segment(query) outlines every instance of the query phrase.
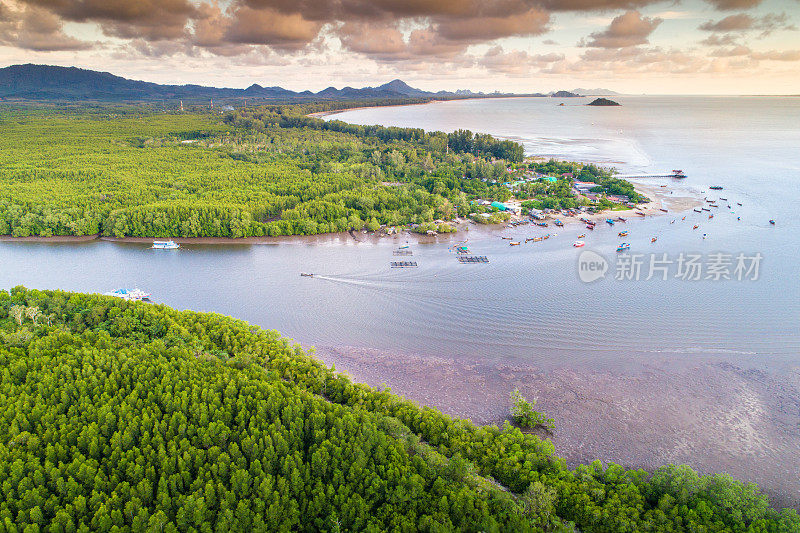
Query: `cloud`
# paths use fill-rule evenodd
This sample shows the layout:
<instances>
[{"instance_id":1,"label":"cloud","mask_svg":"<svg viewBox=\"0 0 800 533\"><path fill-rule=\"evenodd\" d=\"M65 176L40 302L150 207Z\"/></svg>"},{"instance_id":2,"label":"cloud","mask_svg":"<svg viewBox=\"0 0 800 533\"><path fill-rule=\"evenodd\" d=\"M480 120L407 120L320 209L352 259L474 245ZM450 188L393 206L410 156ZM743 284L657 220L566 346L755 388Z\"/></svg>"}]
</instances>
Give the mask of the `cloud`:
<instances>
[{"instance_id":1,"label":"cloud","mask_svg":"<svg viewBox=\"0 0 800 533\"><path fill-rule=\"evenodd\" d=\"M781 51L773 50L772 51L762 52L755 52L750 56L754 59L759 60L784 61L800 61L800 50L785 50Z\"/></svg>"},{"instance_id":2,"label":"cloud","mask_svg":"<svg viewBox=\"0 0 800 533\"><path fill-rule=\"evenodd\" d=\"M749 9L757 6L761 4L763 0L705 0L719 10L726 10Z\"/></svg>"},{"instance_id":3,"label":"cloud","mask_svg":"<svg viewBox=\"0 0 800 533\"><path fill-rule=\"evenodd\" d=\"M240 6L233 11L231 24L224 36L227 42L238 44L268 45L275 48L286 50L296 50L312 42L318 35L323 25L320 21L307 20L299 13L286 14L270 9L256 9L246 6Z\"/></svg>"},{"instance_id":4,"label":"cloud","mask_svg":"<svg viewBox=\"0 0 800 533\"><path fill-rule=\"evenodd\" d=\"M183 36L186 24L196 11L195 7L187 0L20 0L21 2L47 10L67 21L80 22L97 22L107 35L124 38L145 38L150 40L173 39Z\"/></svg>"},{"instance_id":5,"label":"cloud","mask_svg":"<svg viewBox=\"0 0 800 533\"><path fill-rule=\"evenodd\" d=\"M777 14L767 14L761 17L754 17L745 13L738 13L740 14L730 15L717 21L707 21L699 26L698 29L711 32L733 32L735 31L744 32L752 30L761 30L760 36L764 37L775 31L782 30L796 31L797 29L795 25L791 23L789 18L785 13Z\"/></svg>"},{"instance_id":6,"label":"cloud","mask_svg":"<svg viewBox=\"0 0 800 533\"><path fill-rule=\"evenodd\" d=\"M23 6L17 10L13 10L0 3L0 44L11 46L27 50L38 51L62 51L83 50L93 47L93 43L85 42L65 34L63 30L63 24L59 18L44 9L28 6Z\"/></svg>"},{"instance_id":7,"label":"cloud","mask_svg":"<svg viewBox=\"0 0 800 533\"><path fill-rule=\"evenodd\" d=\"M752 52L750 48L742 45L738 45L731 48L720 48L715 50L710 53L710 56L715 57L733 57L746 56L751 54Z\"/></svg>"},{"instance_id":8,"label":"cloud","mask_svg":"<svg viewBox=\"0 0 800 533\"><path fill-rule=\"evenodd\" d=\"M699 42L708 46L725 46L737 44L740 37L729 34L720 35L713 34Z\"/></svg>"},{"instance_id":9,"label":"cloud","mask_svg":"<svg viewBox=\"0 0 800 533\"><path fill-rule=\"evenodd\" d=\"M648 43L648 37L661 23L663 19L643 17L638 11L629 11L613 19L607 30L590 34L588 40L583 39L578 46L601 48L618 48L629 47Z\"/></svg>"},{"instance_id":10,"label":"cloud","mask_svg":"<svg viewBox=\"0 0 800 533\"><path fill-rule=\"evenodd\" d=\"M535 69L539 69L550 66L550 64L565 60L565 55L556 53L542 54L530 54L524 51L514 50L506 52L501 46L495 46L488 50L477 62L478 65L490 71L515 76L527 76Z\"/></svg>"}]
</instances>

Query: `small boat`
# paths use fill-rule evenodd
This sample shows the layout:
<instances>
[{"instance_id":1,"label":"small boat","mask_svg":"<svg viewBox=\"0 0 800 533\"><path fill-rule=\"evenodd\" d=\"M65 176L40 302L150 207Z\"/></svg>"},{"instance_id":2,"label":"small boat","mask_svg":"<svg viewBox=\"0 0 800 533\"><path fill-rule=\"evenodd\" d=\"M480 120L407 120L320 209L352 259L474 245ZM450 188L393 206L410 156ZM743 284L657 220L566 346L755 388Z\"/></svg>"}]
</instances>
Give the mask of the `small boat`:
<instances>
[{"instance_id":1,"label":"small boat","mask_svg":"<svg viewBox=\"0 0 800 533\"><path fill-rule=\"evenodd\" d=\"M554 225L558 227L562 227L564 226L563 222L557 219L554 221Z\"/></svg>"},{"instance_id":2,"label":"small boat","mask_svg":"<svg viewBox=\"0 0 800 533\"><path fill-rule=\"evenodd\" d=\"M548 227L548 224L545 222L537 222L536 225L542 227Z\"/></svg>"},{"instance_id":3,"label":"small boat","mask_svg":"<svg viewBox=\"0 0 800 533\"><path fill-rule=\"evenodd\" d=\"M716 185L714 186L709 186L709 189L716 190L721 190L724 188L721 186Z\"/></svg>"},{"instance_id":4,"label":"small boat","mask_svg":"<svg viewBox=\"0 0 800 533\"><path fill-rule=\"evenodd\" d=\"M651 243L653 243L657 241L657 237L652 237L651 239Z\"/></svg>"},{"instance_id":5,"label":"small boat","mask_svg":"<svg viewBox=\"0 0 800 533\"><path fill-rule=\"evenodd\" d=\"M742 203L738 202L736 202L738 206L742 206Z\"/></svg>"},{"instance_id":6,"label":"small boat","mask_svg":"<svg viewBox=\"0 0 800 533\"><path fill-rule=\"evenodd\" d=\"M617 217L617 220L624 223L626 222L626 219L620 216L621 217Z\"/></svg>"},{"instance_id":7,"label":"small boat","mask_svg":"<svg viewBox=\"0 0 800 533\"><path fill-rule=\"evenodd\" d=\"M127 301L139 301L148 299L151 293L147 293L137 288L131 289L127 289L121 288L114 291L106 292L105 295L117 297Z\"/></svg>"},{"instance_id":8,"label":"small boat","mask_svg":"<svg viewBox=\"0 0 800 533\"><path fill-rule=\"evenodd\" d=\"M720 197L719 200L726 201L727 203L728 199L726 198Z\"/></svg>"},{"instance_id":9,"label":"small boat","mask_svg":"<svg viewBox=\"0 0 800 533\"><path fill-rule=\"evenodd\" d=\"M660 187L665 188L668 186L666 185L660 185Z\"/></svg>"},{"instance_id":10,"label":"small boat","mask_svg":"<svg viewBox=\"0 0 800 533\"><path fill-rule=\"evenodd\" d=\"M630 244L628 243L622 243L618 246L617 251L617 252L621 252L630 249Z\"/></svg>"},{"instance_id":11,"label":"small boat","mask_svg":"<svg viewBox=\"0 0 800 533\"><path fill-rule=\"evenodd\" d=\"M701 209L696 208L692 209L696 212L700 213L701 211L702 213Z\"/></svg>"},{"instance_id":12,"label":"small boat","mask_svg":"<svg viewBox=\"0 0 800 533\"><path fill-rule=\"evenodd\" d=\"M510 246L519 246L521 243L518 241L512 241L508 244L510 244Z\"/></svg>"},{"instance_id":13,"label":"small boat","mask_svg":"<svg viewBox=\"0 0 800 533\"><path fill-rule=\"evenodd\" d=\"M535 242L540 242L544 239L541 237L534 237L533 240Z\"/></svg>"},{"instance_id":14,"label":"small boat","mask_svg":"<svg viewBox=\"0 0 800 533\"><path fill-rule=\"evenodd\" d=\"M704 207L700 209L704 210L702 211L706 211L710 212L710 209Z\"/></svg>"},{"instance_id":15,"label":"small boat","mask_svg":"<svg viewBox=\"0 0 800 533\"><path fill-rule=\"evenodd\" d=\"M621 237L624 236L628 236L629 234L628 230L617 233L619 234L617 235Z\"/></svg>"},{"instance_id":16,"label":"small boat","mask_svg":"<svg viewBox=\"0 0 800 533\"><path fill-rule=\"evenodd\" d=\"M645 213L644 213L640 211L635 211L636 214L643 217L646 216Z\"/></svg>"},{"instance_id":17,"label":"small boat","mask_svg":"<svg viewBox=\"0 0 800 533\"><path fill-rule=\"evenodd\" d=\"M587 229L592 230L594 229L594 225L588 224L586 225Z\"/></svg>"},{"instance_id":18,"label":"small boat","mask_svg":"<svg viewBox=\"0 0 800 533\"><path fill-rule=\"evenodd\" d=\"M683 222L686 218L686 216L683 216L682 219Z\"/></svg>"},{"instance_id":19,"label":"small boat","mask_svg":"<svg viewBox=\"0 0 800 533\"><path fill-rule=\"evenodd\" d=\"M709 214L708 218L711 219L715 216L713 214Z\"/></svg>"},{"instance_id":20,"label":"small boat","mask_svg":"<svg viewBox=\"0 0 800 533\"><path fill-rule=\"evenodd\" d=\"M693 229L695 229L699 228L699 225L695 224L693 227Z\"/></svg>"},{"instance_id":21,"label":"small boat","mask_svg":"<svg viewBox=\"0 0 800 533\"><path fill-rule=\"evenodd\" d=\"M775 225L775 221L771 219L770 221L769 219L769 223L772 225Z\"/></svg>"},{"instance_id":22,"label":"small boat","mask_svg":"<svg viewBox=\"0 0 800 533\"><path fill-rule=\"evenodd\" d=\"M615 221L614 220L609 218L610 219L606 219L606 221L608 224L613 226L615 223Z\"/></svg>"},{"instance_id":23,"label":"small boat","mask_svg":"<svg viewBox=\"0 0 800 533\"><path fill-rule=\"evenodd\" d=\"M585 244L585 242L580 240L578 240L573 243L574 248L575 247L583 247Z\"/></svg>"},{"instance_id":24,"label":"small boat","mask_svg":"<svg viewBox=\"0 0 800 533\"><path fill-rule=\"evenodd\" d=\"M303 277L314 277L314 274L312 273L302 273L301 271L300 276Z\"/></svg>"},{"instance_id":25,"label":"small boat","mask_svg":"<svg viewBox=\"0 0 800 533\"><path fill-rule=\"evenodd\" d=\"M586 234L585 233L583 234L578 235L578 239L581 239L586 237Z\"/></svg>"},{"instance_id":26,"label":"small boat","mask_svg":"<svg viewBox=\"0 0 800 533\"><path fill-rule=\"evenodd\" d=\"M707 238L707 234L705 232L703 235L703 239L706 239Z\"/></svg>"},{"instance_id":27,"label":"small boat","mask_svg":"<svg viewBox=\"0 0 800 533\"><path fill-rule=\"evenodd\" d=\"M670 212L666 209L660 208L660 211L667 213Z\"/></svg>"},{"instance_id":28,"label":"small boat","mask_svg":"<svg viewBox=\"0 0 800 533\"><path fill-rule=\"evenodd\" d=\"M671 224L673 224L677 221L673 219L670 223Z\"/></svg>"},{"instance_id":29,"label":"small boat","mask_svg":"<svg viewBox=\"0 0 800 533\"><path fill-rule=\"evenodd\" d=\"M511 240L513 238L511 237L501 236L501 239L507 240Z\"/></svg>"},{"instance_id":30,"label":"small boat","mask_svg":"<svg viewBox=\"0 0 800 533\"><path fill-rule=\"evenodd\" d=\"M152 249L177 249L181 246L172 240L167 241L154 241L152 245Z\"/></svg>"},{"instance_id":31,"label":"small boat","mask_svg":"<svg viewBox=\"0 0 800 533\"><path fill-rule=\"evenodd\" d=\"M407 249L411 246L409 245L403 245L405 246L401 246L397 249Z\"/></svg>"}]
</instances>

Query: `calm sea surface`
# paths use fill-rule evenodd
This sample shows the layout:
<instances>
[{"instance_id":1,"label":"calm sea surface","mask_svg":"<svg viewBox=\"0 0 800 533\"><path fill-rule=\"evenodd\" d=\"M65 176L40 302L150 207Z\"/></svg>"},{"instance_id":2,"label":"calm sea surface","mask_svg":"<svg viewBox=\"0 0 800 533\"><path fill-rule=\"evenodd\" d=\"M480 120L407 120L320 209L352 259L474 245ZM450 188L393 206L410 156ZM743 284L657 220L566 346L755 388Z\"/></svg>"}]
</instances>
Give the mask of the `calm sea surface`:
<instances>
[{"instance_id":1,"label":"calm sea surface","mask_svg":"<svg viewBox=\"0 0 800 533\"><path fill-rule=\"evenodd\" d=\"M264 245L186 245L178 251L152 251L142 244L95 242L73 244L0 242L0 287L24 286L94 292L137 286L153 293L153 299L177 308L221 312L276 330L306 345L367 348L406 353L528 361L543 365L632 363L655 357L673 357L683 360L704 356L750 360L756 363L800 363L800 216L800 98L619 97L620 108L591 108L579 101L547 98L472 100L414 106L357 110L330 117L355 123L411 126L447 131L464 128L519 140L530 154L603 162L629 173L682 169L690 176L684 181L650 179L683 195L688 191L725 197L713 220L693 212L637 220L611 228L604 224L587 236L587 248L606 256L610 265L605 279L587 285L576 275L579 250L570 246L583 226L541 230L528 226L501 233L522 238L549 232L559 234L544 242L511 247L496 234L473 230L463 234L473 252L490 257L490 264L460 265L446 243L411 245L419 269L392 270L390 263L392 250L406 239L356 243L349 237ZM657 253L675 261L680 253L762 254L758 281L675 279L676 265L672 264L667 281L647 279L650 255L645 256L640 281L615 281L617 231L630 230L631 253ZM719 194L706 188L714 183L725 187ZM314 279L299 277L301 271L319 273Z\"/></svg>"}]
</instances>

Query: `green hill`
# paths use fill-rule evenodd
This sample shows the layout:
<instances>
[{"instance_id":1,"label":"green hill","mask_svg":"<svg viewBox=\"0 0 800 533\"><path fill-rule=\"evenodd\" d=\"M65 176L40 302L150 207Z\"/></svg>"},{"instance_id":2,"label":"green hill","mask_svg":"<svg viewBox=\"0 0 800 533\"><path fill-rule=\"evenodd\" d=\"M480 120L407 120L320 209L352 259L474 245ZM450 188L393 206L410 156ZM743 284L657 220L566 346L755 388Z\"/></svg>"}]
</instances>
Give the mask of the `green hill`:
<instances>
[{"instance_id":1,"label":"green hill","mask_svg":"<svg viewBox=\"0 0 800 533\"><path fill-rule=\"evenodd\" d=\"M800 521L794 511L774 512L758 489L722 475L702 477L686 467L666 467L653 474L597 463L571 470L555 455L552 444L512 427L479 427L346 379L274 333L225 316L176 310L101 296L19 289L0 291L0 484L0 532L137 531L571 531L767 531L800 531Z\"/></svg>"}]
</instances>

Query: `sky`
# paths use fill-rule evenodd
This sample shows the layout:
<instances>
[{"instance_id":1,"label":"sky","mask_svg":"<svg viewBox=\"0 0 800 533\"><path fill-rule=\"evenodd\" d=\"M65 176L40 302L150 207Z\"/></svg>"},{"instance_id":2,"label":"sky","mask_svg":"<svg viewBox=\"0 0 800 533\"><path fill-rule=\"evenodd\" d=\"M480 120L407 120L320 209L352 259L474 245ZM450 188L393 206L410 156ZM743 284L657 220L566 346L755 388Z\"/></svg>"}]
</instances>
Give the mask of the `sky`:
<instances>
[{"instance_id":1,"label":"sky","mask_svg":"<svg viewBox=\"0 0 800 533\"><path fill-rule=\"evenodd\" d=\"M398 78L420 89L494 91L525 93L578 88L604 88L627 94L800 94L800 0L167 0L0 0L0 67L21 63L51 64L101 70L129 78L168 84L194 83L221 87L280 86L295 90L373 86Z\"/></svg>"}]
</instances>

